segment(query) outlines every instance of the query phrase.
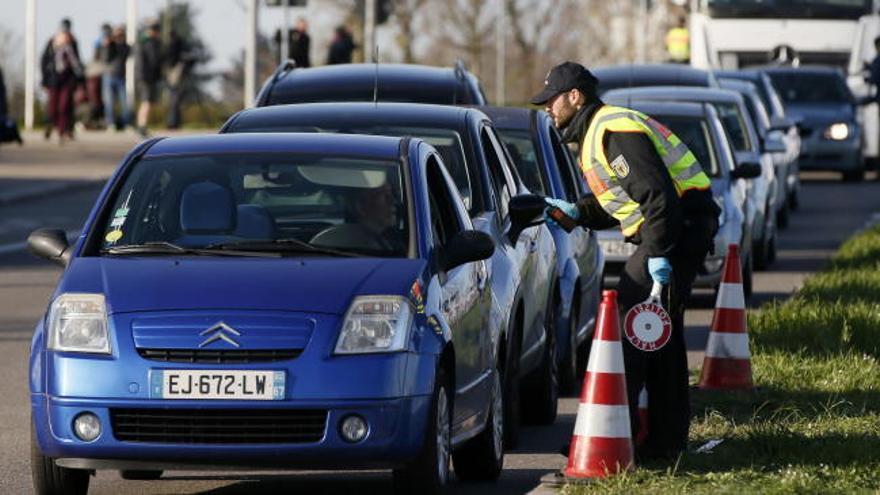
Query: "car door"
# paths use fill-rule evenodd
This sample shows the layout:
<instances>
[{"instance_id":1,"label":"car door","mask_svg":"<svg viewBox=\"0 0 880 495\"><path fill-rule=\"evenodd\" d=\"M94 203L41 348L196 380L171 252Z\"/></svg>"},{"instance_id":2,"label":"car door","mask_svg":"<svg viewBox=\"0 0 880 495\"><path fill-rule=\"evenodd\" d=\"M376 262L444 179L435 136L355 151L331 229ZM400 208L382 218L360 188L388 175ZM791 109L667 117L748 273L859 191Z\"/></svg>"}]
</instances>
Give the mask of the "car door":
<instances>
[{"instance_id":1,"label":"car door","mask_svg":"<svg viewBox=\"0 0 880 495\"><path fill-rule=\"evenodd\" d=\"M509 247L509 253L519 276L519 291L522 296L523 306L523 330L521 345L522 372L527 373L540 364L541 345L544 341L543 325L545 313L548 282L548 275L554 267L544 262L539 270L538 262L541 245L540 228L536 227L525 229L516 240L515 244L511 243L507 235L511 226L511 222L507 205L512 197L520 193L520 187L513 175L507 156L495 131L488 123L484 123L480 133L482 150L488 167L491 185L499 204L498 213L500 241Z\"/></svg>"},{"instance_id":2,"label":"car door","mask_svg":"<svg viewBox=\"0 0 880 495\"><path fill-rule=\"evenodd\" d=\"M486 287L487 271L485 261L479 261L459 266L438 277L441 291L440 310L451 332L456 358L456 394L453 424L460 424L475 415L486 411L485 403L490 394L489 379L493 351L489 320L491 299ZM428 192L432 243L435 253L448 243L450 239L463 230L474 230L455 186L437 154L431 152L426 159L426 181Z\"/></svg>"}]
</instances>

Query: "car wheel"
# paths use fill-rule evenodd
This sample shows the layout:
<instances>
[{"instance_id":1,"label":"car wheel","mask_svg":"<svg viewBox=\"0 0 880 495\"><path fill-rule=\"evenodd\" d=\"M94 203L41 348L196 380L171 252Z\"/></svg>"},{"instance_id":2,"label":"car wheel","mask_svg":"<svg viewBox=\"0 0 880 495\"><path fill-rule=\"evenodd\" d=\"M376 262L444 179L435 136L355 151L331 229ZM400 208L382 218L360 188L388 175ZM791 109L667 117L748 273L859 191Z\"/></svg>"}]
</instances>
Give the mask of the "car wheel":
<instances>
[{"instance_id":1,"label":"car wheel","mask_svg":"<svg viewBox=\"0 0 880 495\"><path fill-rule=\"evenodd\" d=\"M789 195L788 200L789 204L789 208L793 211L797 210L799 207L799 201L798 190L796 187Z\"/></svg>"},{"instance_id":2,"label":"car wheel","mask_svg":"<svg viewBox=\"0 0 880 495\"><path fill-rule=\"evenodd\" d=\"M769 239L767 246L767 256L766 254L768 266L774 263L776 259L777 253L776 236L774 235Z\"/></svg>"},{"instance_id":3,"label":"car wheel","mask_svg":"<svg viewBox=\"0 0 880 495\"><path fill-rule=\"evenodd\" d=\"M161 478L163 471L161 470L121 470L120 473L121 478L127 480L157 480Z\"/></svg>"},{"instance_id":4,"label":"car wheel","mask_svg":"<svg viewBox=\"0 0 880 495\"><path fill-rule=\"evenodd\" d=\"M754 259L755 268L761 270L766 269L768 264L767 255L767 241L765 236L765 241L761 242L757 242L753 243L752 248Z\"/></svg>"},{"instance_id":5,"label":"car wheel","mask_svg":"<svg viewBox=\"0 0 880 495\"><path fill-rule=\"evenodd\" d=\"M430 494L437 494L441 493L449 478L449 466L451 447L451 402L450 387L445 374L441 367L437 374L432 401L431 409L424 438L424 444L420 453L415 460L404 468L393 470L393 481L395 493L407 494L411 493Z\"/></svg>"},{"instance_id":6,"label":"car wheel","mask_svg":"<svg viewBox=\"0 0 880 495\"><path fill-rule=\"evenodd\" d=\"M579 306L577 302L580 290L576 287L571 307L571 311L568 319L569 325L569 329L568 333L569 343L568 351L564 357L560 369L560 392L567 394L571 394L575 392L578 376L578 351L577 338L579 311Z\"/></svg>"},{"instance_id":7,"label":"car wheel","mask_svg":"<svg viewBox=\"0 0 880 495\"><path fill-rule=\"evenodd\" d=\"M860 168L855 170L843 172L842 177L843 181L848 182L861 182L864 178L865 172L864 168Z\"/></svg>"},{"instance_id":8,"label":"car wheel","mask_svg":"<svg viewBox=\"0 0 880 495\"><path fill-rule=\"evenodd\" d=\"M496 369L493 378L492 393L488 416L485 429L479 434L453 453L452 458L456 476L461 480L474 481L491 481L498 478L503 469L504 451L504 406L502 382L500 371Z\"/></svg>"},{"instance_id":9,"label":"car wheel","mask_svg":"<svg viewBox=\"0 0 880 495\"><path fill-rule=\"evenodd\" d=\"M789 206L788 201L784 201L781 209L777 211L777 224L780 229L784 229L788 227L789 219Z\"/></svg>"},{"instance_id":10,"label":"car wheel","mask_svg":"<svg viewBox=\"0 0 880 495\"><path fill-rule=\"evenodd\" d=\"M516 322L512 332L508 336L507 349L505 357L505 367L502 376L502 382L504 402L504 447L508 449L515 447L519 443L520 423L520 357L521 335L519 328L520 323Z\"/></svg>"},{"instance_id":11,"label":"car wheel","mask_svg":"<svg viewBox=\"0 0 880 495\"><path fill-rule=\"evenodd\" d=\"M557 344L555 336L556 332L556 310L548 310L545 326L546 336L545 340L544 353L541 366L526 384L525 390L526 399L523 403L523 418L527 423L546 425L551 424L556 420L559 391L559 369Z\"/></svg>"},{"instance_id":12,"label":"car wheel","mask_svg":"<svg viewBox=\"0 0 880 495\"><path fill-rule=\"evenodd\" d=\"M55 464L55 459L43 455L38 446L32 429L31 440L31 457L30 462L34 492L38 495L87 495L90 479L90 471L86 470L72 469L60 467Z\"/></svg>"}]
</instances>

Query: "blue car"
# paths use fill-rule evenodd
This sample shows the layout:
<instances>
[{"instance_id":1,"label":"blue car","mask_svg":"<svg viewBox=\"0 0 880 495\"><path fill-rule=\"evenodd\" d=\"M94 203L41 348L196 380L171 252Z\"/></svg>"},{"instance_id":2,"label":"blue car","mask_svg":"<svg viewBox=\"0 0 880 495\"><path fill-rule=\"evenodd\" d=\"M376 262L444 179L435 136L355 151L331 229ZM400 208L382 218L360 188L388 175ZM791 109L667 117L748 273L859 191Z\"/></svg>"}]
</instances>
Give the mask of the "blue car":
<instances>
[{"instance_id":1,"label":"blue car","mask_svg":"<svg viewBox=\"0 0 880 495\"><path fill-rule=\"evenodd\" d=\"M86 494L93 469L118 469L126 478L151 479L170 469L211 470L231 466L324 469L392 469L399 492L437 493L448 478L451 455L458 479L495 479L503 464L503 363L498 362L500 339L485 263L496 251L491 237L475 229L437 150L420 139L361 136L281 134L240 134L158 139L141 143L128 155L103 190L76 243L69 247L62 231L42 229L31 234L28 247L35 254L65 266L46 313L36 326L30 355L33 473L36 493ZM524 196L509 201L513 229L541 220L544 203Z\"/></svg>"},{"instance_id":2,"label":"blue car","mask_svg":"<svg viewBox=\"0 0 880 495\"><path fill-rule=\"evenodd\" d=\"M489 117L478 109L442 105L353 102L279 105L244 110L231 117L220 131L225 133L298 132L415 136L433 145L443 158L476 229L491 235L497 248L486 267L494 303L493 316L503 329L501 343L505 365L505 443L509 448L517 444L520 419L533 423L548 424L556 420L559 383L556 353L555 314L554 303L558 286L555 269L557 255L552 236L547 226L539 222L526 227L514 221L508 202L516 196L531 197Z\"/></svg>"},{"instance_id":3,"label":"blue car","mask_svg":"<svg viewBox=\"0 0 880 495\"><path fill-rule=\"evenodd\" d=\"M560 285L557 321L557 350L561 388L567 392L577 392L588 355L601 292L604 263L604 256L598 245L595 232L590 229L575 229L568 234L558 224L548 225L553 236L557 253L556 270ZM569 150L557 132L549 115L542 111L517 108L503 108L483 107L483 111L492 118L504 142L513 157L517 170L530 191L536 194L574 202L590 192Z\"/></svg>"}]
</instances>

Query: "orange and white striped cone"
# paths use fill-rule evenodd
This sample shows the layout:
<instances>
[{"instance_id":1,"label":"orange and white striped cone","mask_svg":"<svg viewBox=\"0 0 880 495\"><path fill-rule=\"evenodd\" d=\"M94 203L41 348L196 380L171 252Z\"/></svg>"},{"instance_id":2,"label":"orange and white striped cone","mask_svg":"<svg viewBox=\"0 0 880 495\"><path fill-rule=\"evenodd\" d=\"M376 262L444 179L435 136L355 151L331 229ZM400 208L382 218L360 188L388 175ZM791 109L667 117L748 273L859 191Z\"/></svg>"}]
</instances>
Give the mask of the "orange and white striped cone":
<instances>
[{"instance_id":1,"label":"orange and white striped cone","mask_svg":"<svg viewBox=\"0 0 880 495\"><path fill-rule=\"evenodd\" d=\"M746 325L746 316L738 245L731 244L728 248L723 275L716 302L699 385L700 389L715 389L724 390L753 388L750 360L749 340Z\"/></svg>"},{"instance_id":2,"label":"orange and white striped cone","mask_svg":"<svg viewBox=\"0 0 880 495\"><path fill-rule=\"evenodd\" d=\"M635 445L638 446L642 445L647 437L648 433L648 396L646 388L644 386L639 394L638 403L639 429L635 439Z\"/></svg>"},{"instance_id":3,"label":"orange and white striped cone","mask_svg":"<svg viewBox=\"0 0 880 495\"><path fill-rule=\"evenodd\" d=\"M600 307L596 330L586 372L573 435L569 451L568 464L564 471L566 478L585 478L602 477L630 469L633 464L633 449L621 337L616 290L605 290Z\"/></svg>"}]
</instances>

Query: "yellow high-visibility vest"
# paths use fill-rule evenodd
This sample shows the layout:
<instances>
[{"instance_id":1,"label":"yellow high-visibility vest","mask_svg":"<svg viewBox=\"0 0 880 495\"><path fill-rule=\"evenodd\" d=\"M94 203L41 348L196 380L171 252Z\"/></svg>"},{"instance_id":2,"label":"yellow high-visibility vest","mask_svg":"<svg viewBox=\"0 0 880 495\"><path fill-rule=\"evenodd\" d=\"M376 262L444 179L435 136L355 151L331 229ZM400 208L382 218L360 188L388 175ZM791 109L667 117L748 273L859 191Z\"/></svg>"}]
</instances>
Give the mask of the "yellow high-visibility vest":
<instances>
[{"instance_id":1,"label":"yellow high-visibility vest","mask_svg":"<svg viewBox=\"0 0 880 495\"><path fill-rule=\"evenodd\" d=\"M648 136L667 169L679 197L691 189L708 189L712 184L693 154L681 140L667 128L653 119L637 111L620 107L605 105L596 111L581 146L581 168L591 190L604 210L620 222L624 236L629 237L637 232L644 221L639 204L630 197L620 184L619 178L629 175L629 165L622 156L609 163L603 145L606 132L642 132ZM631 164L638 167L642 164Z\"/></svg>"},{"instance_id":2,"label":"yellow high-visibility vest","mask_svg":"<svg viewBox=\"0 0 880 495\"><path fill-rule=\"evenodd\" d=\"M687 28L677 27L669 30L666 36L666 43L667 49L670 59L683 62L689 60L689 33Z\"/></svg>"}]
</instances>

